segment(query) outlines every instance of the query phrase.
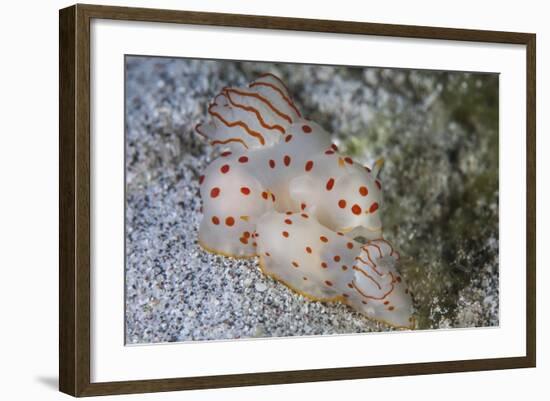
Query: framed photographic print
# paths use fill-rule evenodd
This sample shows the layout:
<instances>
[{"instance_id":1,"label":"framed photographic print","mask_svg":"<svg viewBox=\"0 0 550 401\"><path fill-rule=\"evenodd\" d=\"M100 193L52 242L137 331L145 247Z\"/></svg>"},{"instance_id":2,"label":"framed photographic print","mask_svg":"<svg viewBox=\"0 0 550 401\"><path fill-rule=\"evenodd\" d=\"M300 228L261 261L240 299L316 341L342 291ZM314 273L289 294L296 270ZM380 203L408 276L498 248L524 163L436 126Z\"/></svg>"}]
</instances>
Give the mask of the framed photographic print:
<instances>
[{"instance_id":1,"label":"framed photographic print","mask_svg":"<svg viewBox=\"0 0 550 401\"><path fill-rule=\"evenodd\" d=\"M535 367L535 34L83 5L60 10L60 391L76 396L147 392L530 367Z\"/></svg>"}]
</instances>

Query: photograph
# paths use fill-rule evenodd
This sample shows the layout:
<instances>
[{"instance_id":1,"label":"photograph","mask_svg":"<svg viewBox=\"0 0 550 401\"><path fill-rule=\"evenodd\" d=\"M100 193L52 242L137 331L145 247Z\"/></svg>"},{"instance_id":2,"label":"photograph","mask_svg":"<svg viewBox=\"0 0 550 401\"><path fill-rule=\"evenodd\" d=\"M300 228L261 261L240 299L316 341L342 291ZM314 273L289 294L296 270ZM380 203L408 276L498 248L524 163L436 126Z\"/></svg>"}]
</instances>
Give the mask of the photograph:
<instances>
[{"instance_id":1,"label":"photograph","mask_svg":"<svg viewBox=\"0 0 550 401\"><path fill-rule=\"evenodd\" d=\"M278 401L295 400L333 401L343 397L413 401L442 401L540 399L550 375L550 350L541 339L550 327L550 299L545 290L550 253L545 254L550 200L550 162L543 149L550 149L549 79L544 76L550 68L550 25L543 1L457 3L455 7L434 0L381 2L375 6L357 1L324 2L217 0L101 1L94 4L33 0L5 3L2 29L4 62L2 66L3 133L0 137L2 184L2 309L1 400L62 401L87 398L109 401Z\"/></svg>"},{"instance_id":2,"label":"photograph","mask_svg":"<svg viewBox=\"0 0 550 401\"><path fill-rule=\"evenodd\" d=\"M125 55L125 341L126 345L213 340L229 340L274 337L336 335L405 330L434 330L499 326L499 73L387 68L379 66L346 66Z\"/></svg>"}]
</instances>

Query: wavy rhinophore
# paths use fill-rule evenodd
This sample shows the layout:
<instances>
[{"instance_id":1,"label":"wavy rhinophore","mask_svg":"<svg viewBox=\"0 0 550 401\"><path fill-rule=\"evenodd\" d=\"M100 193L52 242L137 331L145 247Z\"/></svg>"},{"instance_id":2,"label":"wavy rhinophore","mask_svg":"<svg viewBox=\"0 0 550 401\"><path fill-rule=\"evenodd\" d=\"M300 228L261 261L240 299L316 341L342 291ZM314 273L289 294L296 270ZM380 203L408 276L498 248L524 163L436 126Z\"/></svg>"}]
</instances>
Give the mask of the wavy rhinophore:
<instances>
[{"instance_id":1,"label":"wavy rhinophore","mask_svg":"<svg viewBox=\"0 0 550 401\"><path fill-rule=\"evenodd\" d=\"M259 256L262 271L303 295L314 300L343 302L368 317L401 328L413 328L412 303L408 289L397 268L399 255L388 241L383 239L380 212L382 201L382 185L378 176L382 164L379 160L372 168L366 167L339 153L326 131L317 124L304 118L294 102L286 85L273 74L264 74L244 88L223 88L208 107L208 120L196 126L196 131L221 151L220 157L213 160L199 180L204 215L199 230L199 243L205 250L226 256L241 258Z\"/></svg>"}]
</instances>

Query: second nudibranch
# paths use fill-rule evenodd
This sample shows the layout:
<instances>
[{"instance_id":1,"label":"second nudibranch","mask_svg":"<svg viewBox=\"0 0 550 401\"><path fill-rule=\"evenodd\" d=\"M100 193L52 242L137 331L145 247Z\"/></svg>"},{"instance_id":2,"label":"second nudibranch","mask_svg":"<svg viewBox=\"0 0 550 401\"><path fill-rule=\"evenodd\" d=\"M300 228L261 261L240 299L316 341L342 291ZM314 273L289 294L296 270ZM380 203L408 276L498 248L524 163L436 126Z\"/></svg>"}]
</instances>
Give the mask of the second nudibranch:
<instances>
[{"instance_id":1,"label":"second nudibranch","mask_svg":"<svg viewBox=\"0 0 550 401\"><path fill-rule=\"evenodd\" d=\"M400 257L389 242L383 239L370 240L365 244L355 241L340 232L333 232L305 213L283 213L271 212L262 216L257 223L257 232L253 234L253 240L257 241L261 267L263 272L282 282L295 291L313 300L329 302L339 301L349 305L369 318L402 328L410 328L414 326L411 295L404 281L395 267Z\"/></svg>"}]
</instances>

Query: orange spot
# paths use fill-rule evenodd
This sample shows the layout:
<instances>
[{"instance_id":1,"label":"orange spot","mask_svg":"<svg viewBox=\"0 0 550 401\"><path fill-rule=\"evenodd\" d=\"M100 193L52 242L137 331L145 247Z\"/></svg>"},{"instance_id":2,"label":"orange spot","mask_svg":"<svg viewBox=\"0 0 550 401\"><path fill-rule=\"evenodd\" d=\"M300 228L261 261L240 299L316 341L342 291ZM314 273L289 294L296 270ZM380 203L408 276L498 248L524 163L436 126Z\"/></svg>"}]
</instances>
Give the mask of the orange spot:
<instances>
[{"instance_id":1,"label":"orange spot","mask_svg":"<svg viewBox=\"0 0 550 401\"><path fill-rule=\"evenodd\" d=\"M329 242L328 241L328 237L327 239L325 236L320 236L320 240L325 243Z\"/></svg>"},{"instance_id":2,"label":"orange spot","mask_svg":"<svg viewBox=\"0 0 550 401\"><path fill-rule=\"evenodd\" d=\"M312 162L311 160L307 162L305 166L305 171L310 171L313 167L313 163L314 165L313 160Z\"/></svg>"},{"instance_id":3,"label":"orange spot","mask_svg":"<svg viewBox=\"0 0 550 401\"><path fill-rule=\"evenodd\" d=\"M303 203L301 205L301 210L305 210L306 209L306 205L307 204Z\"/></svg>"},{"instance_id":4,"label":"orange spot","mask_svg":"<svg viewBox=\"0 0 550 401\"><path fill-rule=\"evenodd\" d=\"M289 166L291 161L291 160L290 156L286 155L284 157L284 164L285 166Z\"/></svg>"},{"instance_id":5,"label":"orange spot","mask_svg":"<svg viewBox=\"0 0 550 401\"><path fill-rule=\"evenodd\" d=\"M310 248L309 246L305 248L307 253L311 254L312 252L311 246Z\"/></svg>"},{"instance_id":6,"label":"orange spot","mask_svg":"<svg viewBox=\"0 0 550 401\"><path fill-rule=\"evenodd\" d=\"M269 164L270 168L275 168L276 164L274 160L270 159L272 160L269 160Z\"/></svg>"},{"instance_id":7,"label":"orange spot","mask_svg":"<svg viewBox=\"0 0 550 401\"><path fill-rule=\"evenodd\" d=\"M199 177L199 185L203 185L202 184L204 181L205 177L206 176L202 175Z\"/></svg>"},{"instance_id":8,"label":"orange spot","mask_svg":"<svg viewBox=\"0 0 550 401\"><path fill-rule=\"evenodd\" d=\"M348 242L347 244L347 248L349 249L353 249L354 246L352 242Z\"/></svg>"},{"instance_id":9,"label":"orange spot","mask_svg":"<svg viewBox=\"0 0 550 401\"><path fill-rule=\"evenodd\" d=\"M287 210L286 215L291 215L294 213L292 211L288 211Z\"/></svg>"},{"instance_id":10,"label":"orange spot","mask_svg":"<svg viewBox=\"0 0 550 401\"><path fill-rule=\"evenodd\" d=\"M309 280L308 279L308 278L304 276L303 279L305 281Z\"/></svg>"},{"instance_id":11,"label":"orange spot","mask_svg":"<svg viewBox=\"0 0 550 401\"><path fill-rule=\"evenodd\" d=\"M323 262L321 264L322 268L327 268L328 267L327 263Z\"/></svg>"},{"instance_id":12,"label":"orange spot","mask_svg":"<svg viewBox=\"0 0 550 401\"><path fill-rule=\"evenodd\" d=\"M337 235L342 236L344 236L344 233L340 232L337 232Z\"/></svg>"},{"instance_id":13,"label":"orange spot","mask_svg":"<svg viewBox=\"0 0 550 401\"><path fill-rule=\"evenodd\" d=\"M333 259L335 262L339 262L341 258L339 255L335 255Z\"/></svg>"},{"instance_id":14,"label":"orange spot","mask_svg":"<svg viewBox=\"0 0 550 401\"><path fill-rule=\"evenodd\" d=\"M360 215L362 211L361 207L359 205L355 204L354 204L352 208L352 212L357 215Z\"/></svg>"},{"instance_id":15,"label":"orange spot","mask_svg":"<svg viewBox=\"0 0 550 401\"><path fill-rule=\"evenodd\" d=\"M285 219L284 223L285 221L285 223L290 225L291 223L292 225L292 221L289 219Z\"/></svg>"},{"instance_id":16,"label":"orange spot","mask_svg":"<svg viewBox=\"0 0 550 401\"><path fill-rule=\"evenodd\" d=\"M226 225L229 226L233 226L235 222L234 218L232 217L227 217L225 221Z\"/></svg>"},{"instance_id":17,"label":"orange spot","mask_svg":"<svg viewBox=\"0 0 550 401\"><path fill-rule=\"evenodd\" d=\"M227 165L223 165L220 169L220 171L224 174L225 174L230 171L230 166L226 164Z\"/></svg>"},{"instance_id":18,"label":"orange spot","mask_svg":"<svg viewBox=\"0 0 550 401\"><path fill-rule=\"evenodd\" d=\"M302 131L307 134L311 133L312 132L312 128L311 127L307 125L303 125L302 127Z\"/></svg>"},{"instance_id":19,"label":"orange spot","mask_svg":"<svg viewBox=\"0 0 550 401\"><path fill-rule=\"evenodd\" d=\"M249 161L247 160L249 160L247 156L242 156L237 160L241 163L245 163Z\"/></svg>"},{"instance_id":20,"label":"orange spot","mask_svg":"<svg viewBox=\"0 0 550 401\"><path fill-rule=\"evenodd\" d=\"M249 195L251 191L250 190L248 187L241 187L240 192L241 190L241 193L245 195Z\"/></svg>"},{"instance_id":21,"label":"orange spot","mask_svg":"<svg viewBox=\"0 0 550 401\"><path fill-rule=\"evenodd\" d=\"M326 280L325 283L327 286L331 286L334 284L330 281Z\"/></svg>"},{"instance_id":22,"label":"orange spot","mask_svg":"<svg viewBox=\"0 0 550 401\"><path fill-rule=\"evenodd\" d=\"M283 231L282 233L283 237L287 238L289 237L289 233L287 231Z\"/></svg>"},{"instance_id":23,"label":"orange spot","mask_svg":"<svg viewBox=\"0 0 550 401\"><path fill-rule=\"evenodd\" d=\"M345 157L344 159L346 163L350 164L351 165L353 164L353 160L349 157Z\"/></svg>"},{"instance_id":24,"label":"orange spot","mask_svg":"<svg viewBox=\"0 0 550 401\"><path fill-rule=\"evenodd\" d=\"M273 202L277 201L276 200L275 196L272 192L271 195L271 197Z\"/></svg>"},{"instance_id":25,"label":"orange spot","mask_svg":"<svg viewBox=\"0 0 550 401\"><path fill-rule=\"evenodd\" d=\"M213 199L214 198L218 197L221 191L220 190L218 187L213 187L210 193L210 195Z\"/></svg>"},{"instance_id":26,"label":"orange spot","mask_svg":"<svg viewBox=\"0 0 550 401\"><path fill-rule=\"evenodd\" d=\"M245 238L249 238L250 236L250 232L246 231L243 233L243 235Z\"/></svg>"},{"instance_id":27,"label":"orange spot","mask_svg":"<svg viewBox=\"0 0 550 401\"><path fill-rule=\"evenodd\" d=\"M217 216L213 216L212 219L212 223L215 225L219 225L220 221L218 217Z\"/></svg>"},{"instance_id":28,"label":"orange spot","mask_svg":"<svg viewBox=\"0 0 550 401\"><path fill-rule=\"evenodd\" d=\"M369 211L370 213L374 213L379 207L378 203L375 202L370 206Z\"/></svg>"},{"instance_id":29,"label":"orange spot","mask_svg":"<svg viewBox=\"0 0 550 401\"><path fill-rule=\"evenodd\" d=\"M229 151L225 152L221 153L220 157L221 156L222 157L226 157L232 154L232 152Z\"/></svg>"},{"instance_id":30,"label":"orange spot","mask_svg":"<svg viewBox=\"0 0 550 401\"><path fill-rule=\"evenodd\" d=\"M262 191L262 198L266 200L268 199L268 193L264 191L263 193Z\"/></svg>"},{"instance_id":31,"label":"orange spot","mask_svg":"<svg viewBox=\"0 0 550 401\"><path fill-rule=\"evenodd\" d=\"M291 141L292 137L292 135L288 135L287 137L286 135L285 142L289 143L287 142Z\"/></svg>"},{"instance_id":32,"label":"orange spot","mask_svg":"<svg viewBox=\"0 0 550 401\"><path fill-rule=\"evenodd\" d=\"M339 199L338 206L343 209L344 208L345 208L347 203L346 202L344 199L341 199L340 201Z\"/></svg>"},{"instance_id":33,"label":"orange spot","mask_svg":"<svg viewBox=\"0 0 550 401\"><path fill-rule=\"evenodd\" d=\"M385 301L384 304L384 305L388 305L389 303L389 301Z\"/></svg>"},{"instance_id":34,"label":"orange spot","mask_svg":"<svg viewBox=\"0 0 550 401\"><path fill-rule=\"evenodd\" d=\"M241 237L240 240L240 242L244 244L248 244L248 239Z\"/></svg>"},{"instance_id":35,"label":"orange spot","mask_svg":"<svg viewBox=\"0 0 550 401\"><path fill-rule=\"evenodd\" d=\"M400 276L397 276L396 281L400 283L402 280Z\"/></svg>"},{"instance_id":36,"label":"orange spot","mask_svg":"<svg viewBox=\"0 0 550 401\"><path fill-rule=\"evenodd\" d=\"M353 284L349 283L346 285L350 288L353 288Z\"/></svg>"},{"instance_id":37,"label":"orange spot","mask_svg":"<svg viewBox=\"0 0 550 401\"><path fill-rule=\"evenodd\" d=\"M361 196L367 196L368 194L368 188L366 186L362 186L359 188L359 192Z\"/></svg>"},{"instance_id":38,"label":"orange spot","mask_svg":"<svg viewBox=\"0 0 550 401\"><path fill-rule=\"evenodd\" d=\"M303 213L302 212L301 217L305 218L309 218L309 216L307 214Z\"/></svg>"},{"instance_id":39,"label":"orange spot","mask_svg":"<svg viewBox=\"0 0 550 401\"><path fill-rule=\"evenodd\" d=\"M252 245L255 247L257 247L257 243L255 242L254 241Z\"/></svg>"},{"instance_id":40,"label":"orange spot","mask_svg":"<svg viewBox=\"0 0 550 401\"><path fill-rule=\"evenodd\" d=\"M265 256L270 257L271 256L269 252L265 252Z\"/></svg>"},{"instance_id":41,"label":"orange spot","mask_svg":"<svg viewBox=\"0 0 550 401\"><path fill-rule=\"evenodd\" d=\"M345 271L349 268L345 265L342 265L341 267L343 271Z\"/></svg>"},{"instance_id":42,"label":"orange spot","mask_svg":"<svg viewBox=\"0 0 550 401\"><path fill-rule=\"evenodd\" d=\"M331 178L327 181L326 185L326 189L330 191L330 189L331 191L334 185L334 180L335 179Z\"/></svg>"},{"instance_id":43,"label":"orange spot","mask_svg":"<svg viewBox=\"0 0 550 401\"><path fill-rule=\"evenodd\" d=\"M395 309L394 306L390 306L389 308L388 306L388 310L393 311Z\"/></svg>"},{"instance_id":44,"label":"orange spot","mask_svg":"<svg viewBox=\"0 0 550 401\"><path fill-rule=\"evenodd\" d=\"M296 269L297 267L298 269L299 265L297 262L293 261L292 264Z\"/></svg>"}]
</instances>

